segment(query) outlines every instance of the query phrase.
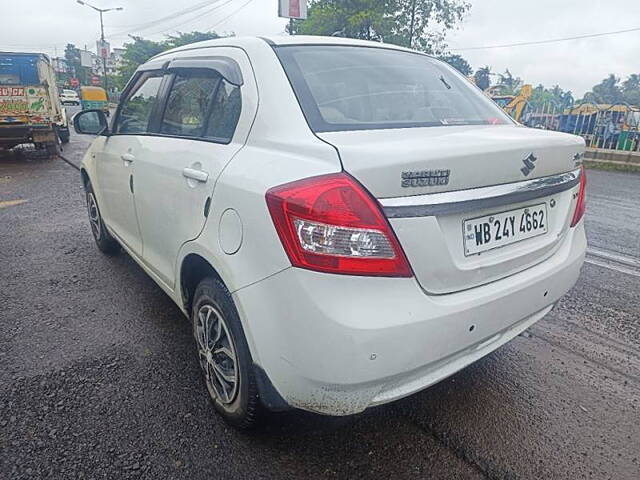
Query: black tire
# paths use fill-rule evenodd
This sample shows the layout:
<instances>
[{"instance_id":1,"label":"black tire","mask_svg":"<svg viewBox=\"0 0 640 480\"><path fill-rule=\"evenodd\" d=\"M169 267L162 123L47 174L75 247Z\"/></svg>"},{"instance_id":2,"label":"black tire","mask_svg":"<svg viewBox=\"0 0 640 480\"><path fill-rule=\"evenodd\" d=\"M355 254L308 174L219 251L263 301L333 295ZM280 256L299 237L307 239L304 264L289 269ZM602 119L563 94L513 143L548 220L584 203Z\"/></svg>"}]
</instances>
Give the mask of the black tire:
<instances>
[{"instance_id":1,"label":"black tire","mask_svg":"<svg viewBox=\"0 0 640 480\"><path fill-rule=\"evenodd\" d=\"M47 157L50 159L57 157L59 154L59 146L56 140L56 143L49 143L45 144L45 148L47 153Z\"/></svg>"},{"instance_id":2,"label":"black tire","mask_svg":"<svg viewBox=\"0 0 640 480\"><path fill-rule=\"evenodd\" d=\"M65 144L69 143L70 139L70 132L68 127L66 128L59 128L58 131L59 136L61 144Z\"/></svg>"},{"instance_id":3,"label":"black tire","mask_svg":"<svg viewBox=\"0 0 640 480\"><path fill-rule=\"evenodd\" d=\"M194 296L192 311L192 322L197 358L203 372L203 377L211 400L218 413L233 427L244 430L253 428L259 416L260 406L258 389L254 373L252 360L240 320L231 295L226 287L220 280L213 278L204 278L197 287ZM222 384L220 377L212 378L214 372L211 361L215 361L216 354L208 356L203 352L202 317L206 312L210 312L209 329L214 328L214 322L218 322L217 336L214 340L208 342L210 353L225 348L235 354L236 366L233 371L237 383L235 387L233 396L218 393ZM228 365L223 370L231 379L230 356L225 354L217 354L218 365ZM231 337L230 342L224 340L227 334ZM220 326L220 319L225 327Z\"/></svg>"},{"instance_id":4,"label":"black tire","mask_svg":"<svg viewBox=\"0 0 640 480\"><path fill-rule=\"evenodd\" d=\"M120 250L120 244L113 238L104 225L96 199L90 183L88 183L86 187L86 197L88 214L92 233L97 246L102 253L109 255L117 254Z\"/></svg>"}]
</instances>

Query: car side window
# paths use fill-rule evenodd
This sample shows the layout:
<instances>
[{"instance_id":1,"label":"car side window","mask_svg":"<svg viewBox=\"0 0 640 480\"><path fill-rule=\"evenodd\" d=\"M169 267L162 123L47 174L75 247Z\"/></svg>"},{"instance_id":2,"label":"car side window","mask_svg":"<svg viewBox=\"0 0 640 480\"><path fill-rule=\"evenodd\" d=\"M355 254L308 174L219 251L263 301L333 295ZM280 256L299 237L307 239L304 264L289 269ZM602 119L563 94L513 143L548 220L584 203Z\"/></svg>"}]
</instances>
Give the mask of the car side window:
<instances>
[{"instance_id":1,"label":"car side window","mask_svg":"<svg viewBox=\"0 0 640 480\"><path fill-rule=\"evenodd\" d=\"M216 92L204 136L212 140L223 143L229 143L233 136L240 116L242 103L240 87L233 85L222 78L220 84Z\"/></svg>"},{"instance_id":2,"label":"car side window","mask_svg":"<svg viewBox=\"0 0 640 480\"><path fill-rule=\"evenodd\" d=\"M143 78L142 82L130 96L125 100L120 109L115 132L121 134L138 134L147 132L150 118L157 99L159 90L162 80L162 74L150 74Z\"/></svg>"},{"instance_id":3,"label":"car side window","mask_svg":"<svg viewBox=\"0 0 640 480\"><path fill-rule=\"evenodd\" d=\"M201 137L204 132L208 111L221 78L213 72L185 71L176 74L168 97L160 128L160 133L171 135L193 137Z\"/></svg>"}]
</instances>

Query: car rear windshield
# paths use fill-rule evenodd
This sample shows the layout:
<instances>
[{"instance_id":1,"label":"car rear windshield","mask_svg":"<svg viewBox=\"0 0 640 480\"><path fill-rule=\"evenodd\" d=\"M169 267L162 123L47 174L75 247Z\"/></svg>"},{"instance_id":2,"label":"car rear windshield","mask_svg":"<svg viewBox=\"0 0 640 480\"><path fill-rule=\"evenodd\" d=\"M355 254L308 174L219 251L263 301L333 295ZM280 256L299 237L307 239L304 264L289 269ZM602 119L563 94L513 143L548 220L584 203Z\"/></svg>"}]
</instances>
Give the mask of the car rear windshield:
<instances>
[{"instance_id":1,"label":"car rear windshield","mask_svg":"<svg viewBox=\"0 0 640 480\"><path fill-rule=\"evenodd\" d=\"M305 45L275 47L276 52L288 76L310 126L315 132L462 125L483 125L512 123L509 117L459 73L444 63L422 54L384 48L348 46Z\"/></svg>"}]
</instances>

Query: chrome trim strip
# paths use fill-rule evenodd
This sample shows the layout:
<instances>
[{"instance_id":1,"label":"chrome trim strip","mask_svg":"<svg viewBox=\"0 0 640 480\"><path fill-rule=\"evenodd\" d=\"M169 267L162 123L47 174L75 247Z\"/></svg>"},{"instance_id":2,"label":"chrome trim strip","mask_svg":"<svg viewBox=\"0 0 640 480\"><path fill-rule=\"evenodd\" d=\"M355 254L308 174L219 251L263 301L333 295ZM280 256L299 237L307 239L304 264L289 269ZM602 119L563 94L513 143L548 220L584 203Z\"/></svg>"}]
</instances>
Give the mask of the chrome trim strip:
<instances>
[{"instance_id":1,"label":"chrome trim strip","mask_svg":"<svg viewBox=\"0 0 640 480\"><path fill-rule=\"evenodd\" d=\"M527 201L569 190L580 183L580 168L572 171L556 175L506 184L462 190L405 197L399 197L379 199L387 218L403 218L455 214L508 205Z\"/></svg>"}]
</instances>

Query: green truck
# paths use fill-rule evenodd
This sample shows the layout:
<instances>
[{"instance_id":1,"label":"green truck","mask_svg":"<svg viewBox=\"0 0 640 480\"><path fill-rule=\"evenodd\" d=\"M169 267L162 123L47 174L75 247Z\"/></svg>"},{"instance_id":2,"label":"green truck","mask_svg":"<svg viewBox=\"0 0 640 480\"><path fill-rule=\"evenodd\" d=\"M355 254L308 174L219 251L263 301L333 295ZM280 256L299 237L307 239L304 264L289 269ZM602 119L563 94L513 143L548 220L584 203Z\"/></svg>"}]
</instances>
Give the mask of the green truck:
<instances>
[{"instance_id":1,"label":"green truck","mask_svg":"<svg viewBox=\"0 0 640 480\"><path fill-rule=\"evenodd\" d=\"M38 53L22 53L0 52L0 149L9 149L21 144L33 144L39 150L45 150L49 156L55 156L58 152L59 142L65 143L69 141L69 130L65 111L61 105L55 80L55 72L48 56Z\"/></svg>"}]
</instances>

